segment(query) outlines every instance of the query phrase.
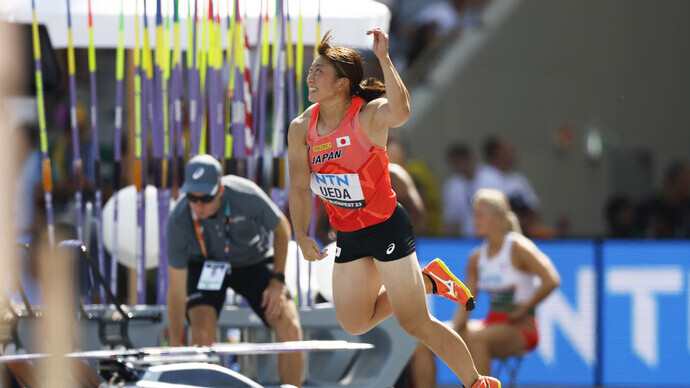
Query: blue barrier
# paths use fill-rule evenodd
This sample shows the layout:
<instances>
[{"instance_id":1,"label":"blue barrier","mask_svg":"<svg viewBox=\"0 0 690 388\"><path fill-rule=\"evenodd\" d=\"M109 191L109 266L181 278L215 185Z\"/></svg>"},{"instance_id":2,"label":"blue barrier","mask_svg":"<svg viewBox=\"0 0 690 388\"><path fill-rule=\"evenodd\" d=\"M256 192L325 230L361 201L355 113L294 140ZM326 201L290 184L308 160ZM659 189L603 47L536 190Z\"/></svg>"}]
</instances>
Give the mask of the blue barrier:
<instances>
[{"instance_id":1,"label":"blue barrier","mask_svg":"<svg viewBox=\"0 0 690 388\"><path fill-rule=\"evenodd\" d=\"M687 387L690 383L690 294L690 242L644 242L608 241L603 244L603 263L605 287L603 322L603 384L607 386L664 386Z\"/></svg>"},{"instance_id":2,"label":"blue barrier","mask_svg":"<svg viewBox=\"0 0 690 388\"><path fill-rule=\"evenodd\" d=\"M562 278L562 286L541 304L537 312L540 334L540 342L538 348L525 357L518 376L518 383L526 385L587 386L595 385L620 386L688 386L690 382L690 301L690 242L683 242L564 240L560 241L541 241L536 244L554 261ZM471 251L479 245L480 240L432 239L418 239L417 244L421 265L436 257L441 257L460 278L464 278L466 262ZM431 313L441 320L451 320L457 306L439 297L430 297ZM437 361L438 370L437 381L438 385L458 385L457 377L442 363ZM479 294L477 308L471 317L483 318L487 312L486 295Z\"/></svg>"}]
</instances>

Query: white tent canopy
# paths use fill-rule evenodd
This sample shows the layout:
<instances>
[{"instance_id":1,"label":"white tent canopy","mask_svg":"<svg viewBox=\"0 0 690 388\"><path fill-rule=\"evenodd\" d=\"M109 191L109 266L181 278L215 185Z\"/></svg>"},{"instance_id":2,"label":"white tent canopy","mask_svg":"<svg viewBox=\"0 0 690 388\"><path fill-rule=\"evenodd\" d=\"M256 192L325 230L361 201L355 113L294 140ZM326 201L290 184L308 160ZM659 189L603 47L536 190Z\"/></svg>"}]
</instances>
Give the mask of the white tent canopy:
<instances>
[{"instance_id":1,"label":"white tent canopy","mask_svg":"<svg viewBox=\"0 0 690 388\"><path fill-rule=\"evenodd\" d=\"M372 39L365 35L366 30L375 26L381 27L384 31L388 31L391 15L390 10L384 5L372 0L321 0L322 34L331 28L337 44L360 48L371 47ZM94 45L99 48L116 48L118 43L120 0L94 0L92 4L94 31ZM39 24L45 24L55 49L67 47L67 31L66 0L36 0L36 13ZM300 4L303 17L303 37L305 46L314 46L316 31L316 19L320 0L288 0L289 5L293 42L297 41L297 21ZM269 41L273 36L273 18L275 14L275 0L240 0L241 14L247 16L247 32L251 46L256 44L261 5L269 1ZM88 16L87 0L71 0L72 23L74 43L75 47L88 47ZM16 23L32 23L31 0L0 1L0 19ZM131 49L134 45L134 23L135 5L139 5L139 13L143 11L143 1L124 0L125 27L124 32L124 45ZM187 16L189 4L194 4L194 0L180 0L180 34L181 46L183 50L187 48ZM147 7L151 47L155 47L155 27L156 1L148 0ZM228 3L235 0L213 0L216 11L220 8L221 22L225 31L227 20ZM172 16L172 0L163 0L164 19L168 13ZM202 13L202 4L207 7L208 1L198 0L200 20ZM227 34L223 31L223 47L227 42Z\"/></svg>"}]
</instances>

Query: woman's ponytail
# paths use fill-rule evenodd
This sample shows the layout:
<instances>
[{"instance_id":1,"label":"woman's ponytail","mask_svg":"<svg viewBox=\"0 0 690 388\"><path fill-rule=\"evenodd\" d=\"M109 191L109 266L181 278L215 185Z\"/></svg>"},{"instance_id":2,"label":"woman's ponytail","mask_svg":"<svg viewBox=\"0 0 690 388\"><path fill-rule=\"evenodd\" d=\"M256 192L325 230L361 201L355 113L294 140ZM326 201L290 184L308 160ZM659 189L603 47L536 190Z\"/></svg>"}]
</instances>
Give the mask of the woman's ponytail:
<instances>
[{"instance_id":1,"label":"woman's ponytail","mask_svg":"<svg viewBox=\"0 0 690 388\"><path fill-rule=\"evenodd\" d=\"M522 234L522 230L520 226L519 220L516 214L512 211L507 211L505 214L508 230L514 232Z\"/></svg>"},{"instance_id":2,"label":"woman's ponytail","mask_svg":"<svg viewBox=\"0 0 690 388\"><path fill-rule=\"evenodd\" d=\"M367 78L362 81L355 89L352 94L360 97L367 102L369 102L384 95L385 95L385 84L379 80L375 78Z\"/></svg>"}]
</instances>

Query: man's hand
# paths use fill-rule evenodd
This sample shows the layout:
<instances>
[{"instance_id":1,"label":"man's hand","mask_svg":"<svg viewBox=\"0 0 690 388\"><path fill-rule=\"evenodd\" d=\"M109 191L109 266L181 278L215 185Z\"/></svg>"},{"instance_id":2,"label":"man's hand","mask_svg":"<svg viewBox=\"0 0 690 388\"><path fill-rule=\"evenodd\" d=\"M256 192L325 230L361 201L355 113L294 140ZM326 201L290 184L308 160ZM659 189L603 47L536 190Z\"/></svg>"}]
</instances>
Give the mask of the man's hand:
<instances>
[{"instance_id":1,"label":"man's hand","mask_svg":"<svg viewBox=\"0 0 690 388\"><path fill-rule=\"evenodd\" d=\"M306 260L311 261L321 260L327 256L327 250L321 250L315 240L307 236L297 239L298 246L299 245Z\"/></svg>"},{"instance_id":2,"label":"man's hand","mask_svg":"<svg viewBox=\"0 0 690 388\"><path fill-rule=\"evenodd\" d=\"M265 316L267 320L274 320L280 318L288 301L286 294L285 285L277 279L271 279L268 286L264 291L262 300L261 307L265 309Z\"/></svg>"}]
</instances>

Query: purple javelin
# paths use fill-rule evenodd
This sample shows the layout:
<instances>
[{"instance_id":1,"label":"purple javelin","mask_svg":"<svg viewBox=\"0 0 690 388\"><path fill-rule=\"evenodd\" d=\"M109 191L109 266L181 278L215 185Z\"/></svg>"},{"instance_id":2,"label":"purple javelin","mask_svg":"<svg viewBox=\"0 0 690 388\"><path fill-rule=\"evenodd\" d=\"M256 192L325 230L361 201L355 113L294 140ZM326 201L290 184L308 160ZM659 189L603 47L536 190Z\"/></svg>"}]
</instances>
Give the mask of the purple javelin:
<instances>
[{"instance_id":1,"label":"purple javelin","mask_svg":"<svg viewBox=\"0 0 690 388\"><path fill-rule=\"evenodd\" d=\"M190 157L197 155L199 150L200 134L200 125L198 121L199 114L198 112L199 108L200 88L199 72L197 68L198 50L197 45L198 1L194 0L194 16L192 42L189 41L188 48L192 53L192 61L191 66L188 70L189 107L190 147Z\"/></svg>"},{"instance_id":2,"label":"purple javelin","mask_svg":"<svg viewBox=\"0 0 690 388\"><path fill-rule=\"evenodd\" d=\"M113 242L111 252L111 282L110 287L113 295L117 296L117 279L118 245L119 241L118 234L118 192L121 186L121 174L122 168L121 161L123 109L122 110L123 90L124 68L124 56L123 35L124 19L123 10L124 0L121 0L121 6L119 26L119 42L116 54L116 77L115 112L114 125L115 129L114 136L114 194L113 192L114 203ZM117 304L117 301L112 302Z\"/></svg>"},{"instance_id":3,"label":"purple javelin","mask_svg":"<svg viewBox=\"0 0 690 388\"><path fill-rule=\"evenodd\" d=\"M99 142L98 133L98 110L97 95L96 72L96 62L95 49L93 41L93 19L91 9L91 1L88 1L88 19L90 40L89 47L89 71L90 83L91 105L92 145L93 160L95 187L95 201L97 224L97 249L99 268L100 273L105 276L105 256L103 244L102 223L103 223L102 208L102 186L100 162ZM99 287L100 293L101 303L105 303L106 297L104 286Z\"/></svg>"},{"instance_id":4,"label":"purple javelin","mask_svg":"<svg viewBox=\"0 0 690 388\"><path fill-rule=\"evenodd\" d=\"M285 87L285 26L283 0L278 0L277 5L278 29L274 45L278 45L274 51L277 55L274 72L274 112L273 116L274 120L272 139L273 167L273 179L271 191L271 197L279 208L284 211L287 205L286 192L284 185L284 174L285 138L285 105L284 101Z\"/></svg>"},{"instance_id":5,"label":"purple javelin","mask_svg":"<svg viewBox=\"0 0 690 388\"><path fill-rule=\"evenodd\" d=\"M79 240L84 241L83 208L83 200L82 196L83 184L83 163L80 155L78 121L77 116L76 85L75 66L74 49L72 41L72 34L71 11L70 1L67 0L68 40L68 63L70 102L70 117L72 140L72 166L75 184L75 201L77 228L77 236Z\"/></svg>"}]
</instances>

